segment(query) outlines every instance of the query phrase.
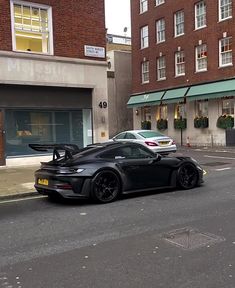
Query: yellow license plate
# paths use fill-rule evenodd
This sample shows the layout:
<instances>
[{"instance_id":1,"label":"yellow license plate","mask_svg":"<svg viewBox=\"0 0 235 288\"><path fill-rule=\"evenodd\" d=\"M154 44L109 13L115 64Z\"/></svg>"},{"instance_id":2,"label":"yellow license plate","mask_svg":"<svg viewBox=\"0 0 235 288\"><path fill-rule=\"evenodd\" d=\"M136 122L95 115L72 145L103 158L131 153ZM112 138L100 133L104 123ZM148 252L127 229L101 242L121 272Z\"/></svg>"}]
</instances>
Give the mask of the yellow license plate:
<instances>
[{"instance_id":1,"label":"yellow license plate","mask_svg":"<svg viewBox=\"0 0 235 288\"><path fill-rule=\"evenodd\" d=\"M40 179L39 177L38 182L38 184L43 185L44 185L48 186L49 182L48 179Z\"/></svg>"},{"instance_id":2,"label":"yellow license plate","mask_svg":"<svg viewBox=\"0 0 235 288\"><path fill-rule=\"evenodd\" d=\"M169 142L165 141L166 142L160 142L158 143L162 146L169 145Z\"/></svg>"}]
</instances>

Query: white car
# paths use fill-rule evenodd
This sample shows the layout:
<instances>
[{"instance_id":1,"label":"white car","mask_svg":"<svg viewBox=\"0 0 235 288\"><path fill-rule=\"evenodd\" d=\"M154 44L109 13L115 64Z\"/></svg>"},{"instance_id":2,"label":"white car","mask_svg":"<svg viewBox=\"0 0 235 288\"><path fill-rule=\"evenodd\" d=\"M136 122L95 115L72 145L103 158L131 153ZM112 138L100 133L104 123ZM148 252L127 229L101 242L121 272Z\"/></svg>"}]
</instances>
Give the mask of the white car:
<instances>
[{"instance_id":1,"label":"white car","mask_svg":"<svg viewBox=\"0 0 235 288\"><path fill-rule=\"evenodd\" d=\"M127 141L139 143L144 145L153 151L153 152L167 155L168 154L172 152L176 152L177 148L174 140L171 138L165 135L153 130L131 130L127 131L124 131L116 135L111 139L109 140L114 141Z\"/></svg>"}]
</instances>

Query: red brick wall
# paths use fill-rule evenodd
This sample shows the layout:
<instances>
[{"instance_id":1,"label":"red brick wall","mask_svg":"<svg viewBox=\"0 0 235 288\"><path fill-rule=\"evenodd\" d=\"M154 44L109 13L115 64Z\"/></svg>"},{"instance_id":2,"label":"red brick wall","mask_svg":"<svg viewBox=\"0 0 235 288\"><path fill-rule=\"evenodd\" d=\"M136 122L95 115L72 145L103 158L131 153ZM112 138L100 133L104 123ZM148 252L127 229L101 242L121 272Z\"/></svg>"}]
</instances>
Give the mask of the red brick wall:
<instances>
[{"instance_id":1,"label":"red brick wall","mask_svg":"<svg viewBox=\"0 0 235 288\"><path fill-rule=\"evenodd\" d=\"M41 4L45 4L52 7L53 27L54 56L59 56L81 58L86 58L84 55L84 45L88 45L104 47L106 46L106 34L105 25L104 4L104 0L81 0L77 1L73 0L38 0L34 1L26 1ZM0 9L1 13L0 20L0 50L7 51L12 51L11 25L10 10L10 0L0 0ZM101 58L98 60L106 60Z\"/></svg>"},{"instance_id":2,"label":"red brick wall","mask_svg":"<svg viewBox=\"0 0 235 288\"><path fill-rule=\"evenodd\" d=\"M193 84L223 79L235 76L235 71L234 67L218 68L219 64L219 57L218 53L219 47L219 41L223 36L223 32L227 32L227 36L233 36L233 43L235 42L235 3L233 3L233 18L222 22L218 22L218 0L206 0L207 10L207 27L194 31L194 5L199 0L166 0L165 4L155 7L155 0L149 0L148 11L142 14L139 13L139 0L131 0L132 29L133 65L133 93L138 93L159 90L167 88L188 85L186 83ZM207 44L208 56L208 72L195 73L195 48L198 44L199 40ZM179 45L185 52L185 59L186 69L185 76L175 77L174 55ZM185 35L174 38L174 13L184 8L185 18ZM157 81L156 64L156 59L161 51L166 57L166 74L167 80L161 81ZM160 44L156 44L156 31L155 26L156 20L163 18L164 16L166 23L166 41ZM150 80L149 84L141 84L141 63L144 57L150 61ZM149 25L149 47L141 50L140 47L140 28L145 25ZM235 45L233 44L233 63L235 66Z\"/></svg>"}]
</instances>

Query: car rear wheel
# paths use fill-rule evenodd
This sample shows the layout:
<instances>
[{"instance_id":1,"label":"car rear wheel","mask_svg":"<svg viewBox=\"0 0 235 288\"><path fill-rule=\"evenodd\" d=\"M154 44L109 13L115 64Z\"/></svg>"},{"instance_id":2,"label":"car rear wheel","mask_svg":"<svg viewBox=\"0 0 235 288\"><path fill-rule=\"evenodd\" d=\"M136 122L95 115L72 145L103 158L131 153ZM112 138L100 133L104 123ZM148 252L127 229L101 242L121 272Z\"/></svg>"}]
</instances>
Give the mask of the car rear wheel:
<instances>
[{"instance_id":1,"label":"car rear wheel","mask_svg":"<svg viewBox=\"0 0 235 288\"><path fill-rule=\"evenodd\" d=\"M104 171L100 171L94 178L92 182L91 195L93 199L97 202L102 203L108 203L114 201L118 196L121 190L121 185L119 177L117 176L115 172L106 170Z\"/></svg>"},{"instance_id":2,"label":"car rear wheel","mask_svg":"<svg viewBox=\"0 0 235 288\"><path fill-rule=\"evenodd\" d=\"M198 174L196 169L194 165L190 163L183 163L178 170L177 180L178 184L179 187L183 189L189 189L193 188L197 185L198 179Z\"/></svg>"}]
</instances>

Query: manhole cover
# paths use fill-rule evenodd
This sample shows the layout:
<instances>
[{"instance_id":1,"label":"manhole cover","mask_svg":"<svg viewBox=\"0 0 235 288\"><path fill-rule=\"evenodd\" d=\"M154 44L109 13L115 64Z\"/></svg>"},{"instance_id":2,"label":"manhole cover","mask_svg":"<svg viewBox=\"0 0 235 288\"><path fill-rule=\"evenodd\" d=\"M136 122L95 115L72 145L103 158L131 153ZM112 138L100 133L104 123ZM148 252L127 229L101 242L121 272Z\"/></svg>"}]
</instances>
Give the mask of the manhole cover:
<instances>
[{"instance_id":1,"label":"manhole cover","mask_svg":"<svg viewBox=\"0 0 235 288\"><path fill-rule=\"evenodd\" d=\"M195 249L204 246L209 245L220 242L225 240L224 238L214 235L207 233L202 233L196 230L197 229L187 228L181 228L183 229L178 229L170 232L163 235L163 239L171 244L175 245L184 249L189 250Z\"/></svg>"},{"instance_id":2,"label":"manhole cover","mask_svg":"<svg viewBox=\"0 0 235 288\"><path fill-rule=\"evenodd\" d=\"M207 163L202 164L200 165L209 166L213 166L226 165L230 163L218 162L209 162Z\"/></svg>"}]
</instances>

